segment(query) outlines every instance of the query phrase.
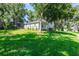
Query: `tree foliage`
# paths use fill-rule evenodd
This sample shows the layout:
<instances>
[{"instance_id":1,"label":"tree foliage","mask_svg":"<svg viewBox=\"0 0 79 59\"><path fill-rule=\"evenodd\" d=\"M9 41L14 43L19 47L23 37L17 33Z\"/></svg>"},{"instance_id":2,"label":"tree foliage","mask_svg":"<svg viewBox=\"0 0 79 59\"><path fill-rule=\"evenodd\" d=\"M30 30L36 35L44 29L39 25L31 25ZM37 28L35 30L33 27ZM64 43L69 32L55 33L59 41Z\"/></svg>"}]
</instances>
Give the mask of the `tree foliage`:
<instances>
[{"instance_id":1,"label":"tree foliage","mask_svg":"<svg viewBox=\"0 0 79 59\"><path fill-rule=\"evenodd\" d=\"M74 9L70 3L47 3L43 4L42 3L38 4L32 4L34 8L36 11L37 18L42 18L46 20L47 22L51 22L54 21L54 24L58 26L59 27L57 23L55 23L55 21L61 24L59 25L63 28L64 25L63 24L66 19L66 21L72 19L73 19L73 17L75 13L76 9L75 11L75 7ZM60 23L60 21L61 21L61 22ZM55 25L55 27L56 27L56 26Z\"/></svg>"},{"instance_id":2,"label":"tree foliage","mask_svg":"<svg viewBox=\"0 0 79 59\"><path fill-rule=\"evenodd\" d=\"M20 21L18 22L23 22L23 19L25 18L23 18L26 13L26 10L24 8L24 4L20 3L22 4L19 3L15 4L11 3L13 4L6 4L8 3L2 4L4 3L0 4L0 9L1 13L0 20L4 20L5 22L6 27L8 24L9 26L9 22L12 20L15 22Z\"/></svg>"}]
</instances>

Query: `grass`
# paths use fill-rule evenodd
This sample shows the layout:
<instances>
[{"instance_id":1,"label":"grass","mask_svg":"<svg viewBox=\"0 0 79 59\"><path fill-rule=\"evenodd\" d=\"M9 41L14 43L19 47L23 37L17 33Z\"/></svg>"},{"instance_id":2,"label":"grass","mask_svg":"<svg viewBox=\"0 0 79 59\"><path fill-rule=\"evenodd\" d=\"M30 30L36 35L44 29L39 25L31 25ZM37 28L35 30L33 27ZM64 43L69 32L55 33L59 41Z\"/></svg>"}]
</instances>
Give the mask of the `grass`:
<instances>
[{"instance_id":1,"label":"grass","mask_svg":"<svg viewBox=\"0 0 79 59\"><path fill-rule=\"evenodd\" d=\"M11 34L15 36L0 36L0 55L3 56L20 56L18 55L23 56L79 56L79 43L78 36L77 38L78 33L66 32L51 32L53 33L47 32L41 32L41 33L37 31L28 30L24 29L25 30L22 29L18 30L11 30L3 31L5 30L0 30L0 35L4 35L7 34L11 35Z\"/></svg>"}]
</instances>

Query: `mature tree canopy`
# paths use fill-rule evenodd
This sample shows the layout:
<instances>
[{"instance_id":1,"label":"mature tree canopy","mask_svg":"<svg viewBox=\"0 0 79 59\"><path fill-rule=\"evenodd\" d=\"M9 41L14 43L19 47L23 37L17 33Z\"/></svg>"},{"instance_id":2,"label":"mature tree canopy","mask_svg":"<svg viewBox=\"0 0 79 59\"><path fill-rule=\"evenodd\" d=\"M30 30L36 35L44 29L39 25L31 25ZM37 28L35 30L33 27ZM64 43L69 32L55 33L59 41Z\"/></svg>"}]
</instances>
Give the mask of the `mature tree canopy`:
<instances>
[{"instance_id":1,"label":"mature tree canopy","mask_svg":"<svg viewBox=\"0 0 79 59\"><path fill-rule=\"evenodd\" d=\"M54 20L62 19L67 18L72 18L74 14L75 10L72 6L72 5L68 3L69 4L65 3L55 3L51 4L47 3L43 4L42 3L40 4L33 4L34 7L36 11L37 16L43 17L45 19L50 22Z\"/></svg>"},{"instance_id":2,"label":"mature tree canopy","mask_svg":"<svg viewBox=\"0 0 79 59\"><path fill-rule=\"evenodd\" d=\"M24 14L25 16L27 12L26 11L28 10L24 9L24 5L26 5L21 3L22 4L19 3L15 4L11 3L13 4L8 4L4 3L6 4L0 4L0 10L1 14L0 19L1 20L5 21L5 25L9 25L9 22L13 20L15 22L20 21L18 22L23 22L23 18L24 20L23 16L24 18Z\"/></svg>"},{"instance_id":3,"label":"mature tree canopy","mask_svg":"<svg viewBox=\"0 0 79 59\"><path fill-rule=\"evenodd\" d=\"M13 18L16 19L22 19L22 17L26 14L24 8L24 4L18 4L20 3L16 4L0 4L0 8L2 12L3 11L5 13L1 16L0 17L0 18L7 19Z\"/></svg>"}]
</instances>

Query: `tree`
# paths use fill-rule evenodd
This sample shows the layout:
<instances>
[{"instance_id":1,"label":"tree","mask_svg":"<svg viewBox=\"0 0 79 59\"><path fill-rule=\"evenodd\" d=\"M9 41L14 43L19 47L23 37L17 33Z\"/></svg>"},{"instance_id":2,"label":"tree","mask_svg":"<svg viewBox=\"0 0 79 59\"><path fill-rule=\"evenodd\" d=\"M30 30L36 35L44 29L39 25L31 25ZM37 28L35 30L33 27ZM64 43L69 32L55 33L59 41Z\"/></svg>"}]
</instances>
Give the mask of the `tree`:
<instances>
[{"instance_id":1,"label":"tree","mask_svg":"<svg viewBox=\"0 0 79 59\"><path fill-rule=\"evenodd\" d=\"M27 10L28 20L33 21L35 17L34 11L33 13L31 10Z\"/></svg>"},{"instance_id":2,"label":"tree","mask_svg":"<svg viewBox=\"0 0 79 59\"><path fill-rule=\"evenodd\" d=\"M34 7L37 12L37 15L40 16L39 19L40 17L44 19L48 22L49 22L49 23L53 21L55 25L54 27L56 30L56 23L58 27L57 21L59 24L60 22L60 27L62 31L63 29L63 24L64 20L70 19L74 17L73 16L75 12L75 11L72 6L72 5L68 3L69 4L65 3L60 4L62 3L55 3L51 4L47 3L48 4L33 4Z\"/></svg>"},{"instance_id":3,"label":"tree","mask_svg":"<svg viewBox=\"0 0 79 59\"><path fill-rule=\"evenodd\" d=\"M34 3L32 4L31 4L35 10L34 13L35 13L35 17L39 19L39 18L43 18L44 7L48 4L38 3L40 4Z\"/></svg>"},{"instance_id":4,"label":"tree","mask_svg":"<svg viewBox=\"0 0 79 59\"><path fill-rule=\"evenodd\" d=\"M15 24L18 22L23 22L24 17L23 19L24 15L26 15L26 10L24 8L24 4L17 3L19 4L0 4L0 8L4 13L1 17L0 15L0 19L4 20L5 22L5 26L4 26L7 30L7 28L9 24L12 20L12 18ZM10 26L11 26L11 25L10 24Z\"/></svg>"}]
</instances>

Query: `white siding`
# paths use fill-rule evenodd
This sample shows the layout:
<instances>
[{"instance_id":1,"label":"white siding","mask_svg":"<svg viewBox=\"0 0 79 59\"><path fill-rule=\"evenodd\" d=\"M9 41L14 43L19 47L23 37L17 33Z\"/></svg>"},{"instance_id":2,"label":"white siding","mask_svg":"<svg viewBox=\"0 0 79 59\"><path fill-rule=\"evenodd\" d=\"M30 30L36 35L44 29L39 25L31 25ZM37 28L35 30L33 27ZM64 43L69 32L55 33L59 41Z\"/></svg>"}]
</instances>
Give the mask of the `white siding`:
<instances>
[{"instance_id":1,"label":"white siding","mask_svg":"<svg viewBox=\"0 0 79 59\"><path fill-rule=\"evenodd\" d=\"M33 24L35 23L31 24L24 25L24 29L25 28L29 29L27 28L34 29L37 30L35 29L39 30L40 28L40 24L38 23Z\"/></svg>"},{"instance_id":2,"label":"white siding","mask_svg":"<svg viewBox=\"0 0 79 59\"><path fill-rule=\"evenodd\" d=\"M54 22L50 23L40 22L35 22L37 23L32 23L25 25L24 24L24 28L28 28L26 29L30 28L28 29L40 30L40 31L44 29L48 30L46 29L50 28L54 28Z\"/></svg>"}]
</instances>

